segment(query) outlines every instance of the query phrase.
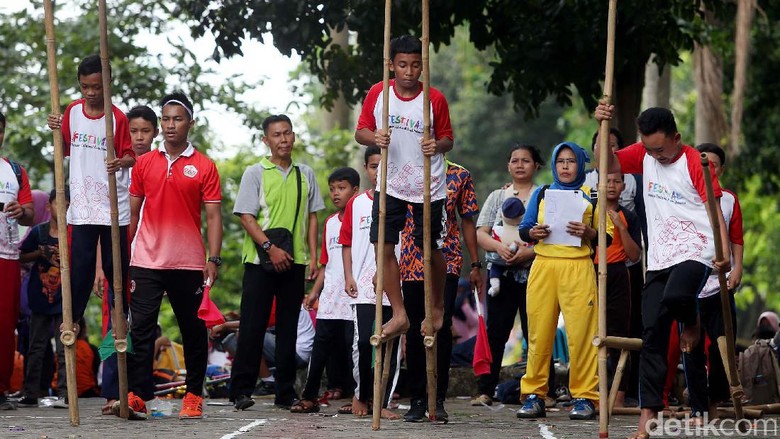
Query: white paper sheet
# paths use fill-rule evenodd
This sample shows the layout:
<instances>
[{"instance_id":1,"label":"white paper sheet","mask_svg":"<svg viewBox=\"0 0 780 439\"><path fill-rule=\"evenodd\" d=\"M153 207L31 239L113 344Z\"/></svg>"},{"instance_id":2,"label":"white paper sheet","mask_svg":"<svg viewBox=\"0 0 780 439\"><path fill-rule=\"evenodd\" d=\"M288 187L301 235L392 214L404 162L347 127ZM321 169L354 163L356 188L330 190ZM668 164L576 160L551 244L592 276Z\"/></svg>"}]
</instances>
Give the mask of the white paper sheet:
<instances>
[{"instance_id":1,"label":"white paper sheet","mask_svg":"<svg viewBox=\"0 0 780 439\"><path fill-rule=\"evenodd\" d=\"M580 190L559 190L549 189L545 191L544 202L544 223L550 226L550 233L548 237L544 239L544 243L576 247L582 246L582 238L567 233L566 227L570 221L582 222L582 216L587 206Z\"/></svg>"}]
</instances>

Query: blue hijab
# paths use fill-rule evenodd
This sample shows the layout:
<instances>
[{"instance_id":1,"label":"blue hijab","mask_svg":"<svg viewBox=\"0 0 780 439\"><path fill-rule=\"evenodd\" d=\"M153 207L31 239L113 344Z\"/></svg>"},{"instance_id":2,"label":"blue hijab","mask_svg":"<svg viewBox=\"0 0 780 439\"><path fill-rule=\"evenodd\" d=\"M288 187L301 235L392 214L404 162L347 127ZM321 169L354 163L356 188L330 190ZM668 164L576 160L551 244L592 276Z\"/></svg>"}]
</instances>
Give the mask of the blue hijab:
<instances>
[{"instance_id":1,"label":"blue hijab","mask_svg":"<svg viewBox=\"0 0 780 439\"><path fill-rule=\"evenodd\" d=\"M559 144L555 147L552 156L552 172L554 183L549 187L552 189L556 189L575 190L580 188L583 184L585 180L585 164L591 162L588 153L581 147L575 143L567 141ZM569 148L574 152L577 162L577 174L573 182L569 183L562 183L559 179L555 163L558 156L563 148Z\"/></svg>"}]
</instances>

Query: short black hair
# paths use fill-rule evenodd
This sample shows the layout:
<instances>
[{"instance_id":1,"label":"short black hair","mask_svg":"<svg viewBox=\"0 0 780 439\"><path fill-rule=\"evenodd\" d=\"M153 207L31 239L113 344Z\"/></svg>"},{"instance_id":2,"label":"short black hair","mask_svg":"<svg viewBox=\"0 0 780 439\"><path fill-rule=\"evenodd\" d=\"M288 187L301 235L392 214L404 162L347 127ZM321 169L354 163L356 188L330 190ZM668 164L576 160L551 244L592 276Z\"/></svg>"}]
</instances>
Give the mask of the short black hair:
<instances>
[{"instance_id":1,"label":"short black hair","mask_svg":"<svg viewBox=\"0 0 780 439\"><path fill-rule=\"evenodd\" d=\"M161 99L160 104L161 108L165 107L169 102L173 105L183 105L188 111L188 115L192 121L193 107L191 102L186 95L186 94L181 91L175 91L171 93L166 95ZM171 102L172 101L179 101L177 102Z\"/></svg>"},{"instance_id":2,"label":"short black hair","mask_svg":"<svg viewBox=\"0 0 780 439\"><path fill-rule=\"evenodd\" d=\"M346 181L353 187L358 187L360 184L360 177L358 172L354 169L350 167L343 167L335 170L329 175L328 180L328 184L340 181Z\"/></svg>"},{"instance_id":3,"label":"short black hair","mask_svg":"<svg viewBox=\"0 0 780 439\"><path fill-rule=\"evenodd\" d=\"M267 130L269 125L273 123L281 122L285 122L289 124L292 130L293 125L290 119L287 115L281 114L279 115L272 115L265 118L262 123L262 127L264 134L267 134Z\"/></svg>"},{"instance_id":4,"label":"short black hair","mask_svg":"<svg viewBox=\"0 0 780 439\"><path fill-rule=\"evenodd\" d=\"M56 194L57 190L56 189L52 189L49 194L49 203L53 202L56 198ZM65 198L69 203L70 200L70 193L69 186L66 185L64 188L64 192Z\"/></svg>"},{"instance_id":5,"label":"short black hair","mask_svg":"<svg viewBox=\"0 0 780 439\"><path fill-rule=\"evenodd\" d=\"M618 150L623 149L625 145L623 136L619 129L613 127L609 129L609 134L615 136L617 141ZM598 129L594 134L592 138L592 150L595 151L595 146L599 133Z\"/></svg>"},{"instance_id":6,"label":"short black hair","mask_svg":"<svg viewBox=\"0 0 780 439\"><path fill-rule=\"evenodd\" d=\"M136 118L141 118L151 123L155 129L158 127L158 117L154 111L149 107L145 105L141 105L134 107L126 113L126 116L129 121Z\"/></svg>"},{"instance_id":7,"label":"short black hair","mask_svg":"<svg viewBox=\"0 0 780 439\"><path fill-rule=\"evenodd\" d=\"M6 119L5 115L1 112L0 113L0 125L4 126L2 127L5 128L6 126Z\"/></svg>"},{"instance_id":8,"label":"short black hair","mask_svg":"<svg viewBox=\"0 0 780 439\"><path fill-rule=\"evenodd\" d=\"M82 59L78 66L77 73L77 79L79 79L83 76L91 75L97 73L102 73L102 65L101 60L99 56L95 54L96 55L90 55ZM110 71L110 62L109 65L109 73Z\"/></svg>"},{"instance_id":9,"label":"short black hair","mask_svg":"<svg viewBox=\"0 0 780 439\"><path fill-rule=\"evenodd\" d=\"M393 61L397 53L412 54L422 54L422 43L419 38L408 35L393 38L390 44L390 60Z\"/></svg>"},{"instance_id":10,"label":"short black hair","mask_svg":"<svg viewBox=\"0 0 780 439\"><path fill-rule=\"evenodd\" d=\"M374 155L381 155L381 150L378 146L374 145L371 145L366 148L364 155L364 165L367 165L369 161L369 158Z\"/></svg>"},{"instance_id":11,"label":"short black hair","mask_svg":"<svg viewBox=\"0 0 780 439\"><path fill-rule=\"evenodd\" d=\"M669 109L660 107L652 107L643 111L637 118L636 123L640 134L647 136L660 132L664 133L667 136L673 136L678 133L677 127L674 116Z\"/></svg>"},{"instance_id":12,"label":"short black hair","mask_svg":"<svg viewBox=\"0 0 780 439\"><path fill-rule=\"evenodd\" d=\"M546 164L542 158L541 153L537 147L533 145L527 144L518 143L512 146L508 154L507 159L508 163L510 161L514 152L519 150L523 150L528 151L531 155L534 162L540 166L544 166Z\"/></svg>"},{"instance_id":13,"label":"short black hair","mask_svg":"<svg viewBox=\"0 0 780 439\"><path fill-rule=\"evenodd\" d=\"M724 150L719 146L715 144L711 143L703 143L696 146L696 148L699 152L706 153L711 153L715 154L719 157L721 166L725 166L726 162L726 155Z\"/></svg>"}]
</instances>

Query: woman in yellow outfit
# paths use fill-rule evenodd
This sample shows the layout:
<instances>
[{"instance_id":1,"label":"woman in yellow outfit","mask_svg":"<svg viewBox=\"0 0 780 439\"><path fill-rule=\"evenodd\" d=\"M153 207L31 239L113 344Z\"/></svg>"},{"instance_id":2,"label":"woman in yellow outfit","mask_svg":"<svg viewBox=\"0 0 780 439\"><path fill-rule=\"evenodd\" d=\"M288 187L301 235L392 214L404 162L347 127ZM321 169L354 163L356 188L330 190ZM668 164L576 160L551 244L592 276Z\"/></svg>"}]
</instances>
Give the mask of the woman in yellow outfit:
<instances>
[{"instance_id":1,"label":"woman in yellow outfit","mask_svg":"<svg viewBox=\"0 0 780 439\"><path fill-rule=\"evenodd\" d=\"M594 401L598 400L597 349L591 342L597 331L597 289L591 254L595 244L598 220L594 203L591 199L591 188L582 185L585 179L585 163L590 162L587 152L574 142L564 142L555 147L552 157L552 171L554 182L551 186L538 188L529 201L524 219L520 225L520 237L527 242L537 242L535 248L536 258L532 265L528 281L527 306L529 332L527 369L521 381L521 393L525 398L523 406L517 413L518 418L545 417L544 398L548 391L549 364L552 353L559 312L563 312L570 355L570 368L569 389L574 399L570 419L592 419L595 414ZM579 190L582 194L582 221L569 221L565 227L566 233L580 238L580 246L571 246L545 243L545 239L550 235L550 226L546 224L544 216L545 194L546 190ZM607 220L607 235L612 236L612 224Z\"/></svg>"}]
</instances>

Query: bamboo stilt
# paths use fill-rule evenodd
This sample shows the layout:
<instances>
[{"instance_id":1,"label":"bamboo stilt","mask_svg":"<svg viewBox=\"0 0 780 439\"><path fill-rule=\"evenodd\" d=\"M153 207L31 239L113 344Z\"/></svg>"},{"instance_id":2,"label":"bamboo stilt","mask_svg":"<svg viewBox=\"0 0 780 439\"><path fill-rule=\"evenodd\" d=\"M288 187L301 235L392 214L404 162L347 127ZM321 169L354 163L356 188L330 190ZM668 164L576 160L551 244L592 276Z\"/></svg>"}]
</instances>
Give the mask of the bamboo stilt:
<instances>
[{"instance_id":1,"label":"bamboo stilt","mask_svg":"<svg viewBox=\"0 0 780 439\"><path fill-rule=\"evenodd\" d=\"M374 400L372 416L372 430L380 430L382 404L377 402L383 400L384 390L382 379L382 357L381 340L383 316L382 307L382 302L384 291L384 252L386 228L386 213L387 165L388 155L387 148L381 148L381 164L380 181L378 239L376 246L376 272L377 278L375 300L375 330L371 342L374 347ZM383 73L383 102L382 125L385 130L389 129L389 91L391 18L392 0L385 0L385 9L383 55L384 62Z\"/></svg>"},{"instance_id":2,"label":"bamboo stilt","mask_svg":"<svg viewBox=\"0 0 780 439\"><path fill-rule=\"evenodd\" d=\"M112 259L113 274L114 306L112 312L112 324L117 354L120 409L120 417L127 420L129 416L128 399L128 388L126 359L127 343L127 334L126 321L124 314L122 259L120 241L120 231L118 221L118 208L116 175L112 173L108 175L109 185ZM102 67L102 74L104 105L104 115L106 126L106 159L109 163L115 159L114 140L114 129L113 108L111 98L111 76L108 51L106 0L99 0L100 52L100 56Z\"/></svg>"},{"instance_id":3,"label":"bamboo stilt","mask_svg":"<svg viewBox=\"0 0 780 439\"><path fill-rule=\"evenodd\" d=\"M389 380L392 358L393 360L393 350L395 346L396 338L393 338L384 344L383 364L382 373L382 386L381 388L383 393L380 396L383 407L385 402L389 402L389 400L385 400L385 393L387 392L387 388ZM375 397L375 402L377 399ZM392 398L392 395L389 396Z\"/></svg>"},{"instance_id":4,"label":"bamboo stilt","mask_svg":"<svg viewBox=\"0 0 780 439\"><path fill-rule=\"evenodd\" d=\"M622 378L625 371L625 367L627 362L630 351L626 350L621 350L621 352L613 380L612 387L609 393L609 406L609 417L612 414Z\"/></svg>"},{"instance_id":5,"label":"bamboo stilt","mask_svg":"<svg viewBox=\"0 0 780 439\"><path fill-rule=\"evenodd\" d=\"M609 122L605 120L600 122L599 131L600 154L598 158L599 164L598 196L600 202L597 203L598 221L598 337L606 338L607 316L606 310L607 282L607 260L606 251L607 247L606 230L607 225L606 198L609 155L611 152L608 146L609 136ZM609 4L604 88L604 99L609 106L612 99L614 72L614 53L617 0L610 0ZM599 407L608 407L608 387L607 346L601 345L598 351L599 399ZM608 438L609 410L599 410L599 438Z\"/></svg>"},{"instance_id":6,"label":"bamboo stilt","mask_svg":"<svg viewBox=\"0 0 780 439\"><path fill-rule=\"evenodd\" d=\"M77 337L77 330L74 326L73 317L70 266L70 251L68 244L67 220L65 203L60 200L65 200L64 148L61 129L54 129L53 133L55 186L57 203L57 215L59 219L58 230L58 237L60 257L60 270L62 294L62 312L63 322L60 337L65 349L66 373L69 415L71 425L77 427L80 423L78 393L76 383L76 357L75 344ZM46 43L52 114L60 116L60 105L54 27L54 16L52 0L44 0Z\"/></svg>"},{"instance_id":7,"label":"bamboo stilt","mask_svg":"<svg viewBox=\"0 0 780 439\"><path fill-rule=\"evenodd\" d=\"M625 350L639 351L642 347L642 340L637 338L631 338L612 336L607 336L603 338L599 336L594 337L592 342L596 347L600 347L604 346L608 348L615 348Z\"/></svg>"}]
</instances>

